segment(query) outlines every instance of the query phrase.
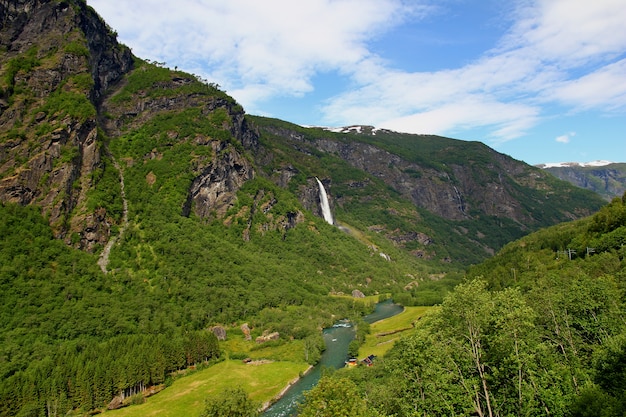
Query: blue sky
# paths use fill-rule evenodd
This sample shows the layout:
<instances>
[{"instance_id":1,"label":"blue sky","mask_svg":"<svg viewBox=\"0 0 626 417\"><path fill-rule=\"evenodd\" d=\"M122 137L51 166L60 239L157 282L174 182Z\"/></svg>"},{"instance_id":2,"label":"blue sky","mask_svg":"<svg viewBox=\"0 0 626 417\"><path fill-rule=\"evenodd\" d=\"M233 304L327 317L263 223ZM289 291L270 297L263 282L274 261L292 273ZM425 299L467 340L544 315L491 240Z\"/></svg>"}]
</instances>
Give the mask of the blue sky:
<instances>
[{"instance_id":1,"label":"blue sky","mask_svg":"<svg viewBox=\"0 0 626 417\"><path fill-rule=\"evenodd\" d=\"M436 134L466 140L477 140L515 158L533 164L552 162L607 160L626 163L626 4L621 0L283 0L87 0L118 34L118 40L132 48L134 55L193 73L217 84L244 106L248 113L273 117L304 125L335 127L362 124L411 133Z\"/></svg>"}]
</instances>

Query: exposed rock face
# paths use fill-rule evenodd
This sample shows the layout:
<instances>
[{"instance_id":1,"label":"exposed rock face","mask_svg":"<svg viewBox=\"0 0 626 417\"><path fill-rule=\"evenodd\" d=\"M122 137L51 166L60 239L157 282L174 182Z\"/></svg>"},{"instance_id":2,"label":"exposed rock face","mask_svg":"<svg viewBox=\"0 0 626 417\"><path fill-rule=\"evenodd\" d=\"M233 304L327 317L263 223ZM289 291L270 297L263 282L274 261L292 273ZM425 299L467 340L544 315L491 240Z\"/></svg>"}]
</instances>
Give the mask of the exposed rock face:
<instances>
[{"instance_id":1,"label":"exposed rock face","mask_svg":"<svg viewBox=\"0 0 626 417\"><path fill-rule=\"evenodd\" d=\"M280 144L280 148L261 147L256 161L272 167L270 178L278 185L293 190L296 183L298 197L304 207L321 217L318 188L313 177L319 176L328 192L333 213L359 214L368 213L371 223L364 219L366 228L383 235L396 245L423 259L439 259L443 262L460 259L468 260L474 256L489 256L508 241L538 228L588 215L601 206L599 199L560 182L538 169L500 153L479 142L469 142L429 135L413 135L375 129L371 127L353 126L340 133L319 128L307 128L262 118L255 118L262 133L270 140ZM453 258L442 254L459 243L465 248L455 253ZM303 180L302 174L307 174L308 180Z\"/></svg>"},{"instance_id":2,"label":"exposed rock face","mask_svg":"<svg viewBox=\"0 0 626 417\"><path fill-rule=\"evenodd\" d=\"M303 206L317 216L323 218L320 197L320 191L319 186L315 178L308 178L306 186L301 187L299 191L299 199ZM321 177L320 180L329 194L329 204L332 212L334 206L334 199L331 194L330 180Z\"/></svg>"},{"instance_id":3,"label":"exposed rock face","mask_svg":"<svg viewBox=\"0 0 626 417\"><path fill-rule=\"evenodd\" d=\"M254 178L255 172L251 161L244 155L245 151L254 152L258 147L258 133L247 124L243 110L230 101L220 97L196 93L188 93L180 88L198 81L191 78L185 78L173 73L168 80L158 82L158 87L164 90L181 92L164 96L153 96L142 90L136 93L132 100L118 101L106 99L103 104L103 111L114 116L107 119L104 125L109 136L120 136L135 129L139 129L150 120L163 114L170 114L194 108L200 110L201 117L210 119L212 115L221 112L224 116L223 124L215 127L228 131L240 146L236 146L230 141L215 139L200 132L190 137L182 136L176 131L166 132L171 145L187 141L211 149L211 156L196 161L193 170L196 175L189 188L187 198L182 207L182 213L186 216L193 214L206 219L223 218L228 210L235 203L237 192L245 182ZM146 159L161 158L162 154L155 148L149 155L145 155ZM145 179L154 183L154 173Z\"/></svg>"},{"instance_id":4,"label":"exposed rock face","mask_svg":"<svg viewBox=\"0 0 626 417\"><path fill-rule=\"evenodd\" d=\"M87 192L98 178L90 175L106 162L97 134L96 105L106 89L132 67L132 57L128 49L117 44L115 37L95 13L82 2L16 0L1 2L0 7L0 42L7 49L0 58L3 69L10 65L17 69L2 90L4 95L0 100L0 130L10 132L13 137L0 144L0 201L40 205L49 218L58 237L65 237L69 244L71 231L78 235L77 245L89 250L107 239L112 219L103 211L87 213L85 206ZM68 108L56 103L64 93L78 108ZM88 100L80 102L80 96Z\"/></svg>"},{"instance_id":5,"label":"exposed rock face","mask_svg":"<svg viewBox=\"0 0 626 417\"><path fill-rule=\"evenodd\" d=\"M315 142L315 146L322 151L338 155L353 166L379 178L412 201L416 206L424 208L444 218L456 220L462 220L470 217L470 211L474 209L473 204L482 205L481 209L490 215L501 215L503 211L523 217L522 212L517 212L513 206L513 202L508 199L502 184L482 183L471 180L473 176L469 165L456 165L452 167L454 177L447 173L406 161L400 157L382 149L365 143L353 142L344 143L328 139L322 139ZM475 202L470 196L477 191L482 195L489 194L489 204L482 204L483 198ZM419 176L413 175L420 172Z\"/></svg>"},{"instance_id":6,"label":"exposed rock face","mask_svg":"<svg viewBox=\"0 0 626 417\"><path fill-rule=\"evenodd\" d=\"M470 220L479 215L511 219L524 230L535 221L531 212L519 202L519 187L547 188L546 176L537 170L479 143L470 144L473 153L464 161L445 162L445 148L440 153L442 160L429 164L413 162L379 147L356 140L338 140L329 134L327 138L322 137L306 138L303 134L281 127L263 127L272 134L288 139L294 150L311 156L311 147L324 153L337 156L356 168L376 177L414 203L416 207L422 208L446 219L455 220ZM312 185L299 193L303 206L315 212L316 203ZM348 131L354 133L375 135L371 127L354 127ZM363 187L367 185L364 181L351 181L348 185L352 187ZM583 213L564 213L571 220ZM446 137L441 140L453 141ZM334 204L341 204L340 200Z\"/></svg>"},{"instance_id":7,"label":"exposed rock face","mask_svg":"<svg viewBox=\"0 0 626 417\"><path fill-rule=\"evenodd\" d=\"M189 216L192 210L200 217L207 218L217 217L222 218L236 199L236 193L245 182L253 178L254 172L249 161L231 147L228 143L215 141L211 143L215 155L221 156L212 160L210 164L203 169L201 174L194 179L190 188L187 200L183 208L183 215Z\"/></svg>"},{"instance_id":8,"label":"exposed rock face","mask_svg":"<svg viewBox=\"0 0 626 417\"><path fill-rule=\"evenodd\" d=\"M81 234L80 245L81 248L89 252L93 252L97 245L105 246L110 236L110 225L107 216L106 210L102 208L98 208L92 213L85 215L84 220L83 233ZM82 220L78 216L72 219L76 221Z\"/></svg>"},{"instance_id":9,"label":"exposed rock face","mask_svg":"<svg viewBox=\"0 0 626 417\"><path fill-rule=\"evenodd\" d=\"M11 133L0 145L0 201L40 205L52 224L57 236L78 247L90 251L100 248L110 239L111 225L122 222L119 213L114 216L101 207L87 208L88 194L97 184L104 169L112 164L112 159L98 134L98 128L102 128L112 138L139 127L159 114L197 107L206 118L217 112L224 115L217 127L228 132L246 151L255 152L258 147L258 133L248 125L242 108L226 96L182 91L174 95L152 95L140 90L131 100L114 102L109 100L123 84L119 82L134 69L134 59L129 49L117 43L116 36L84 1L13 0L0 3L0 42L7 51L0 56L0 65L17 67L6 85L0 85L0 131ZM170 132L171 141L196 140L213 149L212 157L197 161L194 171L197 175L189 189L189 197L182 210L187 215L194 213L203 217L222 216L232 204L241 185L254 177L253 167L240 148L230 142L209 137L178 137L178 132ZM176 75L172 72L170 80L153 87L172 90L199 82L193 77ZM63 94L73 94L60 107L53 99Z\"/></svg>"}]
</instances>

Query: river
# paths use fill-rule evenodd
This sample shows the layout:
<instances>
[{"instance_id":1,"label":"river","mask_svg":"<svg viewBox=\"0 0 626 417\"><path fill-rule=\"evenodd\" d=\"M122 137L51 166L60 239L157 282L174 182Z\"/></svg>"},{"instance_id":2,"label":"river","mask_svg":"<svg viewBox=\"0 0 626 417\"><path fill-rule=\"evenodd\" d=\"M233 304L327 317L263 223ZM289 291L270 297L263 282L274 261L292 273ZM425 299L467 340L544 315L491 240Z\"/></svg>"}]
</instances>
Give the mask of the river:
<instances>
[{"instance_id":1,"label":"river","mask_svg":"<svg viewBox=\"0 0 626 417\"><path fill-rule=\"evenodd\" d=\"M348 322L341 321L330 328L324 329L323 333L326 349L323 353L319 362L305 375L292 385L282 397L262 414L263 417L289 417L297 415L298 404L304 399L304 392L311 389L319 382L323 368L331 368L338 369L344 366L347 358L348 347L355 335L354 330ZM390 300L376 304L374 312L364 317L365 322L372 323L390 317L399 313L403 310L402 306L395 304Z\"/></svg>"}]
</instances>

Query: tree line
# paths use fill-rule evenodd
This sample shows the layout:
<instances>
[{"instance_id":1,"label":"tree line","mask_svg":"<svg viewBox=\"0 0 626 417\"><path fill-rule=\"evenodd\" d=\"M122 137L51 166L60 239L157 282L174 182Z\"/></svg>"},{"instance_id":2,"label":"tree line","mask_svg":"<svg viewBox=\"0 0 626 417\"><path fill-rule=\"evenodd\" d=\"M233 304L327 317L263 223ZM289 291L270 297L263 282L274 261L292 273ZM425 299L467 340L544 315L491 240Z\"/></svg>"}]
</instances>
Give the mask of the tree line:
<instances>
[{"instance_id":1,"label":"tree line","mask_svg":"<svg viewBox=\"0 0 626 417\"><path fill-rule=\"evenodd\" d=\"M157 334L120 336L101 342L91 340L62 343L55 353L40 360L34 360L30 366L7 377L0 385L0 416L49 416L63 415L74 409L86 411L105 408L116 396L121 401L136 394L141 394L150 387L166 383L172 378L172 373L196 365L219 359L220 351L217 339L212 332L205 330L172 335Z\"/></svg>"}]
</instances>

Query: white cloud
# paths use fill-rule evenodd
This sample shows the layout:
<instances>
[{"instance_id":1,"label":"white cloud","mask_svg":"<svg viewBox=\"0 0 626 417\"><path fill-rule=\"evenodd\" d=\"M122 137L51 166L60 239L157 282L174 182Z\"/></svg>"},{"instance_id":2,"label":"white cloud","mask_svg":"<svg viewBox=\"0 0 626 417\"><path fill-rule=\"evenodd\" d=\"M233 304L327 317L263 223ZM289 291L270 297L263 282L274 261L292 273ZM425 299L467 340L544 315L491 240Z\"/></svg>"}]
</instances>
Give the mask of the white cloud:
<instances>
[{"instance_id":1,"label":"white cloud","mask_svg":"<svg viewBox=\"0 0 626 417\"><path fill-rule=\"evenodd\" d=\"M494 129L494 141L505 141L517 137L536 122L537 110L532 107L510 103L510 104L492 101L488 98L468 97L462 101L446 104L430 110L395 119L388 120L382 123L381 127L393 130L411 133L420 133L427 132L437 134L449 133L455 130L468 129L478 126L492 125Z\"/></svg>"},{"instance_id":2,"label":"white cloud","mask_svg":"<svg viewBox=\"0 0 626 417\"><path fill-rule=\"evenodd\" d=\"M586 0L535 0L522 5L518 10L518 20L502 43L502 48L515 49L522 48L546 61L554 61L567 66L574 66L597 60L608 55L621 54L626 44L626 32L623 27L626 16L626 9L622 0L598 0L593 2Z\"/></svg>"},{"instance_id":3,"label":"white cloud","mask_svg":"<svg viewBox=\"0 0 626 417\"><path fill-rule=\"evenodd\" d=\"M563 135L559 136L555 139L556 142L566 144L570 143L572 137L573 137L577 134L574 132L570 132Z\"/></svg>"},{"instance_id":4,"label":"white cloud","mask_svg":"<svg viewBox=\"0 0 626 417\"><path fill-rule=\"evenodd\" d=\"M551 97L563 103L583 110L593 108L602 108L608 110L623 110L626 106L626 58L617 62L605 66L595 71L574 80L567 80L554 86L554 88L549 90Z\"/></svg>"},{"instance_id":5,"label":"white cloud","mask_svg":"<svg viewBox=\"0 0 626 417\"><path fill-rule=\"evenodd\" d=\"M314 75L323 72L337 72L348 78L352 83L345 92L329 99L322 106L325 122L332 125L366 123L410 132L443 134L478 127L489 127L494 141L504 141L522 136L546 114L545 107L555 103L568 109L623 110L626 105L626 59L619 59L626 49L626 8L621 0L518 0L508 18L510 29L495 47L463 66L435 72L407 72L383 61L370 50L369 41L408 20L418 21L434 13L427 0L234 0L224 1L200 0L136 0L132 1L88 0L119 33L121 41L133 46L133 52L140 57L159 60L197 74L221 85L252 113L263 113L263 102L278 97L298 97L314 91Z\"/></svg>"},{"instance_id":6,"label":"white cloud","mask_svg":"<svg viewBox=\"0 0 626 417\"><path fill-rule=\"evenodd\" d=\"M378 124L410 132L433 133L449 133L464 128L489 127L497 143L521 136L540 119L544 107L557 102L568 107L581 108L595 107L604 110L623 108L626 102L626 60L610 62L626 49L626 31L623 24L626 19L626 11L622 0L603 0L595 2L584 0L541 0L534 2L523 2L517 10L517 20L498 46L469 64L456 69L427 73L409 73L383 68L358 89L332 99L325 109L328 119L334 121L344 120L354 123L373 116ZM591 64L597 68L593 73L580 76Z\"/></svg>"},{"instance_id":7,"label":"white cloud","mask_svg":"<svg viewBox=\"0 0 626 417\"><path fill-rule=\"evenodd\" d=\"M168 65L200 72L209 79L218 83L230 91L236 91L253 105L254 101L277 95L302 95L312 90L311 78L319 71L351 69L370 55L365 41L408 17L424 14L426 9L398 0L313 0L302 1L282 0L231 0L227 1L193 0L137 0L130 2L113 2L109 0L89 0L91 4L122 34L121 41L134 46L133 52L140 57L167 61Z\"/></svg>"}]
</instances>

